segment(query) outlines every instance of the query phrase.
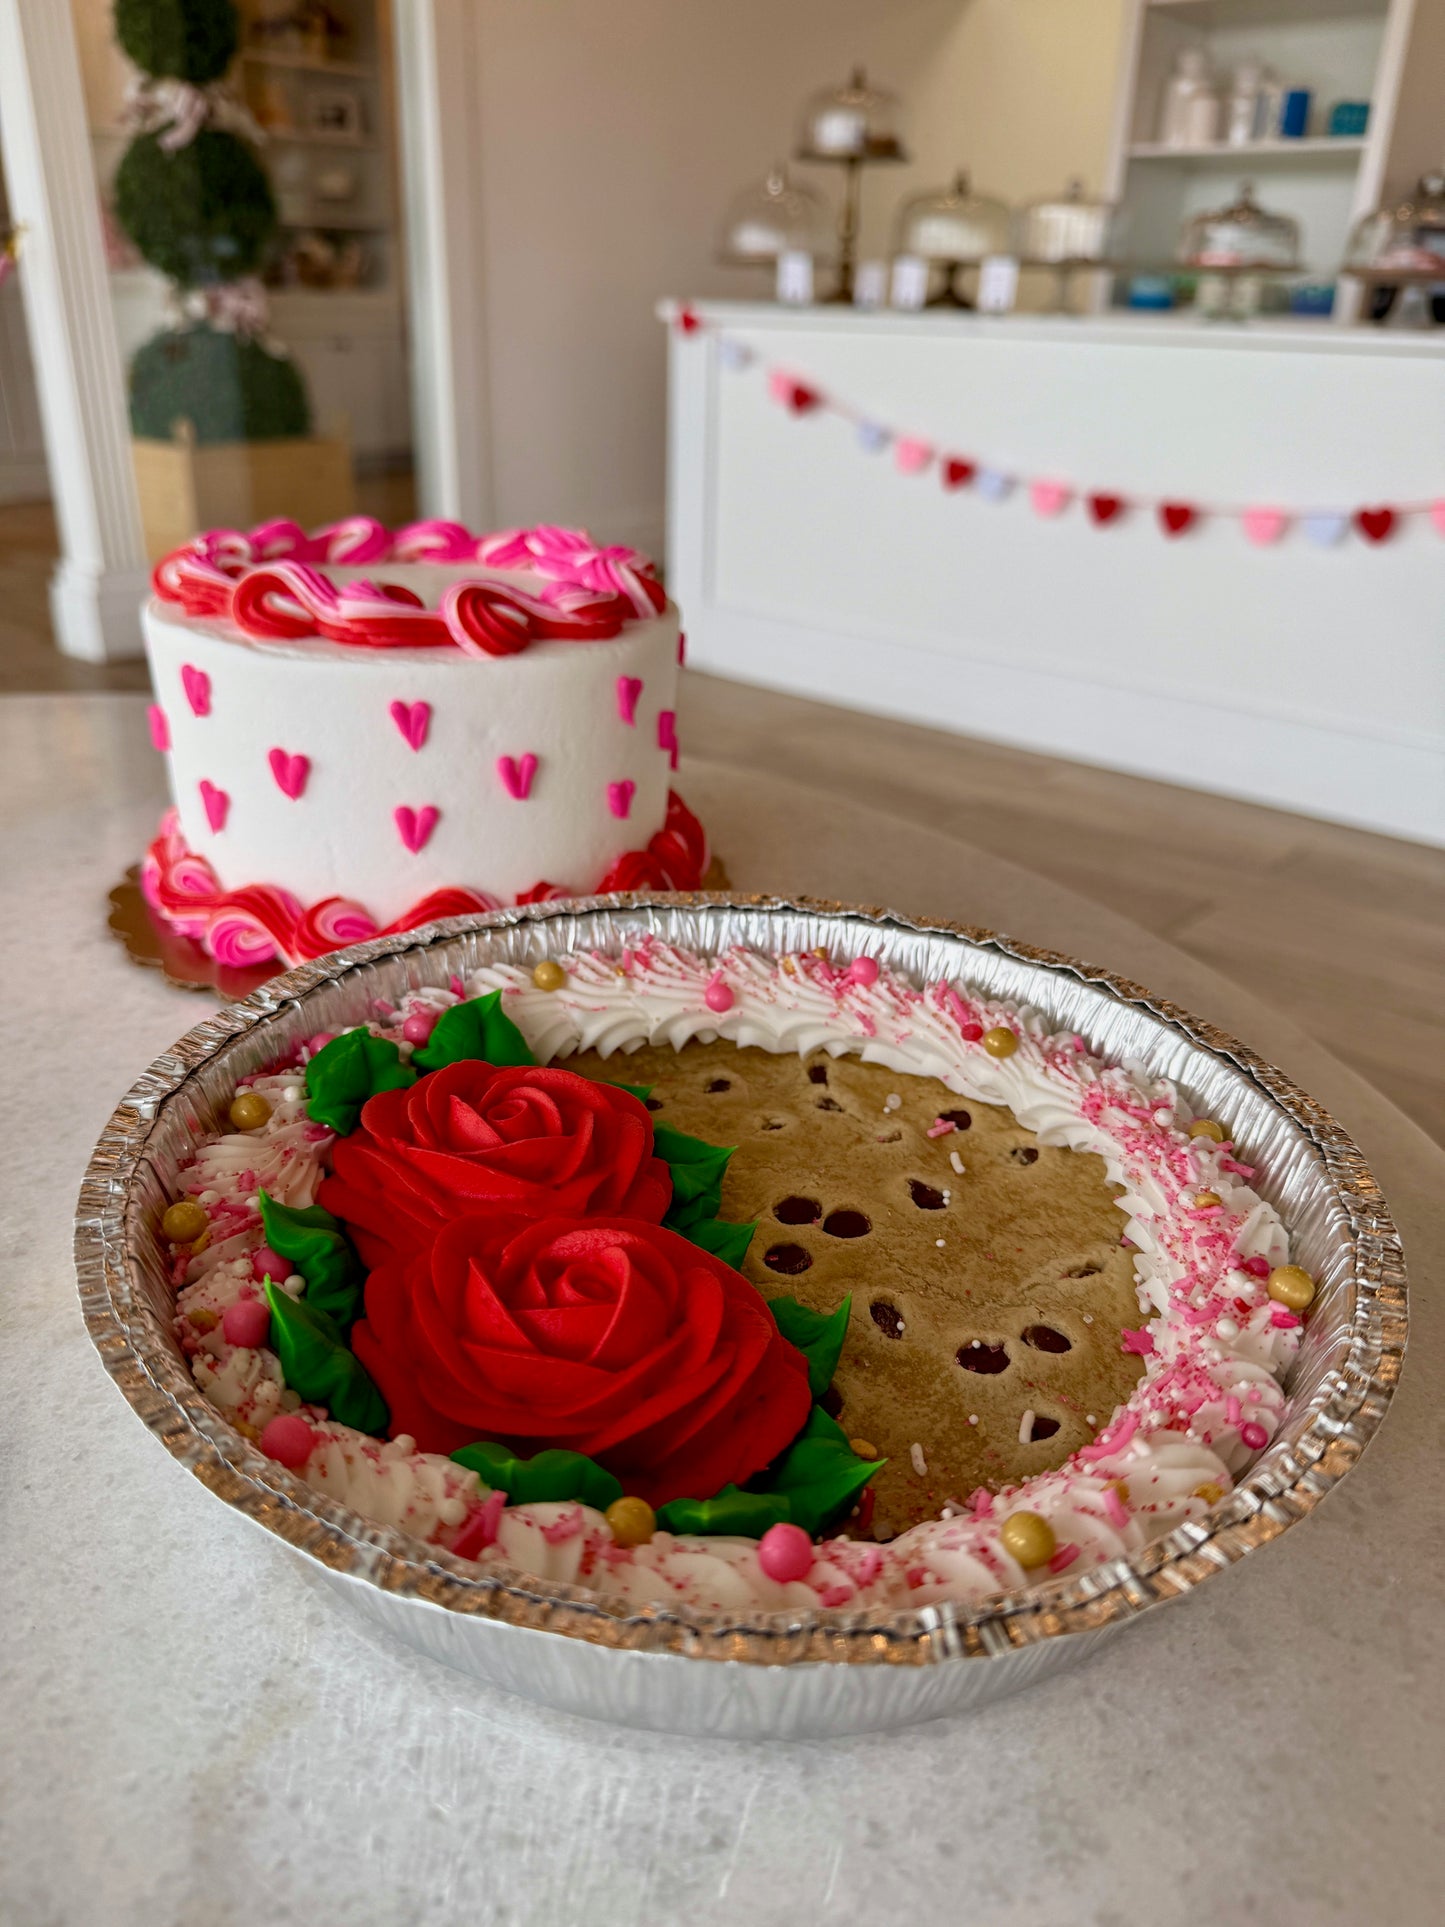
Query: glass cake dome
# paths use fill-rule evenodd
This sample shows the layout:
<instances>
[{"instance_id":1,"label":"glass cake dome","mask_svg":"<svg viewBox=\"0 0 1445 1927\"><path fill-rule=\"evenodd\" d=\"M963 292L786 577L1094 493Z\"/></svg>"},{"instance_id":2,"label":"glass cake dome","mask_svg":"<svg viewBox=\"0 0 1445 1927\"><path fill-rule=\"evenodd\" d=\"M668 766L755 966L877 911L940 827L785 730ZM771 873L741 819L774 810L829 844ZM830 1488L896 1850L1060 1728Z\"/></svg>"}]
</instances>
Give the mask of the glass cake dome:
<instances>
[{"instance_id":1,"label":"glass cake dome","mask_svg":"<svg viewBox=\"0 0 1445 1927\"><path fill-rule=\"evenodd\" d=\"M830 259L833 251L832 220L827 205L814 190L790 180L784 164L776 163L761 182L748 185L737 194L727 208L719 231L718 256L724 263L734 265L770 264L786 252L804 252L819 262Z\"/></svg>"},{"instance_id":2,"label":"glass cake dome","mask_svg":"<svg viewBox=\"0 0 1445 1927\"><path fill-rule=\"evenodd\" d=\"M1379 209L1361 218L1352 232L1346 259L1349 266L1365 269L1437 273L1445 280L1445 169L1422 176L1413 195L1393 207Z\"/></svg>"},{"instance_id":3,"label":"glass cake dome","mask_svg":"<svg viewBox=\"0 0 1445 1927\"><path fill-rule=\"evenodd\" d=\"M1107 260L1114 242L1117 210L1115 203L1087 197L1082 179L1071 178L1063 194L1031 202L1018 211L1015 248L1023 261L1053 265Z\"/></svg>"},{"instance_id":4,"label":"glass cake dome","mask_svg":"<svg viewBox=\"0 0 1445 1927\"><path fill-rule=\"evenodd\" d=\"M1001 201L973 191L967 171L960 168L950 186L911 197L900 207L895 226L895 251L943 265L973 262L1007 249L1010 220L1009 208Z\"/></svg>"},{"instance_id":5,"label":"glass cake dome","mask_svg":"<svg viewBox=\"0 0 1445 1927\"><path fill-rule=\"evenodd\" d=\"M1263 209L1255 199L1252 182L1244 181L1235 200L1224 208L1202 212L1188 220L1182 229L1178 252L1179 261L1191 266L1216 269L1240 269L1259 268L1292 269L1300 266L1301 225L1291 217Z\"/></svg>"},{"instance_id":6,"label":"glass cake dome","mask_svg":"<svg viewBox=\"0 0 1445 1927\"><path fill-rule=\"evenodd\" d=\"M892 93L870 84L862 67L857 67L846 84L818 91L807 100L799 127L798 158L804 160L892 160L905 158L899 131L900 103Z\"/></svg>"}]
</instances>

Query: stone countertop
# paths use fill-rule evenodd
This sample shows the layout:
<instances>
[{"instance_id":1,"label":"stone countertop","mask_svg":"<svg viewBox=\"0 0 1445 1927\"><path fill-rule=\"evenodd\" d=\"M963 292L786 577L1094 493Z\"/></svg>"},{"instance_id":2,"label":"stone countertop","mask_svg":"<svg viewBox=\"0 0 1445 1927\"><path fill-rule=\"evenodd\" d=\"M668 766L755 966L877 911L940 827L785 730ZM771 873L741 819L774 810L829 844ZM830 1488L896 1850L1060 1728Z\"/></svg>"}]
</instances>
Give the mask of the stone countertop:
<instances>
[{"instance_id":1,"label":"stone countertop","mask_svg":"<svg viewBox=\"0 0 1445 1927\"><path fill-rule=\"evenodd\" d=\"M129 964L105 931L105 895L149 837L163 796L139 697L63 696L0 703L0 820L10 912L3 940L14 1007L4 1125L3 1454L0 1680L8 1743L0 1753L0 1919L25 1927L458 1922L526 1927L893 1922L1055 1927L1060 1923L1423 1923L1437 1920L1445 1751L1445 1571L1437 1377L1444 1362L1445 1154L1284 1016L1108 911L970 846L789 786L685 761L681 780L740 888L803 891L991 925L1122 971L1242 1036L1318 1096L1359 1140L1398 1216L1412 1270L1412 1341L1402 1387L1381 1436L1339 1493L1276 1546L1128 1630L1085 1666L968 1718L826 1744L720 1746L608 1728L539 1709L436 1665L365 1627L301 1561L219 1505L145 1434L99 1366L79 1318L69 1245L75 1193L93 1141L132 1077L210 1007Z\"/></svg>"}]
</instances>

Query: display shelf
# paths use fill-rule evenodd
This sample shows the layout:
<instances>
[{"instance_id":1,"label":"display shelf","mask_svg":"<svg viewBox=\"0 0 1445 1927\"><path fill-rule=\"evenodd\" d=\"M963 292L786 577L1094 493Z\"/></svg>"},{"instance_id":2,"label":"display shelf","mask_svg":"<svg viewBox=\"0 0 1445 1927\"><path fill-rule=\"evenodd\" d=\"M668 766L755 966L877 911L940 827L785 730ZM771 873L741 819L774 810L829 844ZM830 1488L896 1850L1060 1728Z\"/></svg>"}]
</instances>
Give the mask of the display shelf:
<instances>
[{"instance_id":1,"label":"display shelf","mask_svg":"<svg viewBox=\"0 0 1445 1927\"><path fill-rule=\"evenodd\" d=\"M1214 143L1183 147L1154 142L1135 142L1127 149L1130 161L1207 164L1226 168L1262 164L1316 163L1322 160L1338 160L1355 167L1366 145L1366 138L1341 136L1262 140L1243 144Z\"/></svg>"}]
</instances>

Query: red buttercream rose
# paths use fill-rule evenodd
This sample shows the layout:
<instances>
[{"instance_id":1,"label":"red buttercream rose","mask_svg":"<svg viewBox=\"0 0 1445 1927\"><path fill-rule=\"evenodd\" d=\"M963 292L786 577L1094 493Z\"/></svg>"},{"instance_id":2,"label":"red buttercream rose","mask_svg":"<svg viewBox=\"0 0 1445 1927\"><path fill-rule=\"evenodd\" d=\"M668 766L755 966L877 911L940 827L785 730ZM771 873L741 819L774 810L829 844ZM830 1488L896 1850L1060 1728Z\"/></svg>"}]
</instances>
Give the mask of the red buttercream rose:
<instances>
[{"instance_id":1,"label":"red buttercream rose","mask_svg":"<svg viewBox=\"0 0 1445 1927\"><path fill-rule=\"evenodd\" d=\"M428 1248L375 1268L367 1282L364 1317L353 1327L353 1349L389 1403L393 1436L409 1433L424 1450L448 1453L477 1439L506 1443L525 1456L550 1447L574 1450L599 1460L633 1492L657 1506L677 1497L708 1497L761 1471L801 1431L810 1406L806 1360L780 1333L761 1295L738 1272L668 1229L638 1221L527 1220L495 1213L448 1223Z\"/></svg>"},{"instance_id":2,"label":"red buttercream rose","mask_svg":"<svg viewBox=\"0 0 1445 1927\"><path fill-rule=\"evenodd\" d=\"M469 1059L427 1074L409 1089L383 1092L366 1101L358 1129L335 1143L332 1172L319 1191L321 1205L345 1222L368 1269L428 1243L442 1225L461 1215L497 1210L528 1217L601 1215L660 1222L672 1198L668 1166L654 1154L652 1118L643 1103L629 1093L557 1067L497 1067Z\"/></svg>"}]
</instances>

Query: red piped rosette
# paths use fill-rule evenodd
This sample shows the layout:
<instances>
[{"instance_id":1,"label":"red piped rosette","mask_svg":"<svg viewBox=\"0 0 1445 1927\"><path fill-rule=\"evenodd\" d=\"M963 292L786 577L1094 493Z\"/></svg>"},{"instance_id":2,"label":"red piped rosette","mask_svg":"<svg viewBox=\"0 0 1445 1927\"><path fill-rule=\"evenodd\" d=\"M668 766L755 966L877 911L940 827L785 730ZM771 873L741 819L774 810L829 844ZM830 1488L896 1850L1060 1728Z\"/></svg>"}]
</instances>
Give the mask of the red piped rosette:
<instances>
[{"instance_id":1,"label":"red piped rosette","mask_svg":"<svg viewBox=\"0 0 1445 1927\"><path fill-rule=\"evenodd\" d=\"M402 933L442 918L503 908L501 898L462 887L448 887L430 893L392 923L380 926L361 904L336 896L306 908L287 891L266 884L223 891L210 865L186 844L175 809L167 810L140 871L140 887L154 923L171 937L190 941L224 970L244 973L277 961L290 966L372 938ZM701 886L711 861L705 831L675 792L670 792L664 825L642 850L624 853L598 885L597 894L639 889L695 890ZM558 899L572 893L544 880L517 898L519 905Z\"/></svg>"},{"instance_id":2,"label":"red piped rosette","mask_svg":"<svg viewBox=\"0 0 1445 1927\"><path fill-rule=\"evenodd\" d=\"M424 521L393 533L359 516L309 536L293 522L272 522L250 532L215 530L163 558L152 574L154 595L193 618L228 621L257 641L286 641L316 636L345 645L369 648L454 646L473 656L506 656L541 640L592 641L613 638L631 621L652 618L666 608L666 595L652 562L631 548L598 546L586 532L546 527L475 538L457 524ZM542 578L535 595L486 577L453 582L434 611L409 587L366 580L333 584L319 565L349 566L389 561L525 570Z\"/></svg>"}]
</instances>

